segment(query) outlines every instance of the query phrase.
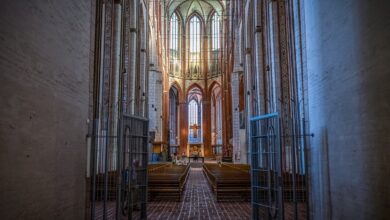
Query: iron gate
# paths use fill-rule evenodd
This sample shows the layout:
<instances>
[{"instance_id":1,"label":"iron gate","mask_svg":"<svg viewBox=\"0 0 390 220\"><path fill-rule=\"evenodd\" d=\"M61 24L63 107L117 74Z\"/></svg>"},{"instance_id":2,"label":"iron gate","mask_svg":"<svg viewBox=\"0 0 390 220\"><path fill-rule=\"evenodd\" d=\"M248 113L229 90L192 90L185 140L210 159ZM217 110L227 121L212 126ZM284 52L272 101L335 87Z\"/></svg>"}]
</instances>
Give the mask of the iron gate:
<instances>
[{"instance_id":1,"label":"iron gate","mask_svg":"<svg viewBox=\"0 0 390 220\"><path fill-rule=\"evenodd\" d=\"M135 116L123 115L120 120L118 128L113 133L118 135L111 135L103 129L97 119L94 124L94 134L91 140L91 171L89 180L91 185L90 190L90 197L91 219L141 219L146 219L147 187L148 142L148 119Z\"/></svg>"},{"instance_id":2,"label":"iron gate","mask_svg":"<svg viewBox=\"0 0 390 220\"><path fill-rule=\"evenodd\" d=\"M281 174L281 148L279 132L279 118L277 113L251 118L251 163L252 211L252 219L258 220L259 219L267 220L274 219L283 219L283 212Z\"/></svg>"},{"instance_id":3,"label":"iron gate","mask_svg":"<svg viewBox=\"0 0 390 220\"><path fill-rule=\"evenodd\" d=\"M308 219L307 181L306 146L306 137L314 134L305 135L305 120L300 121L293 118L285 118L281 119L277 113L273 113L266 115L251 118L251 167L252 189L252 219L265 219L269 220L280 219L293 220Z\"/></svg>"}]
</instances>

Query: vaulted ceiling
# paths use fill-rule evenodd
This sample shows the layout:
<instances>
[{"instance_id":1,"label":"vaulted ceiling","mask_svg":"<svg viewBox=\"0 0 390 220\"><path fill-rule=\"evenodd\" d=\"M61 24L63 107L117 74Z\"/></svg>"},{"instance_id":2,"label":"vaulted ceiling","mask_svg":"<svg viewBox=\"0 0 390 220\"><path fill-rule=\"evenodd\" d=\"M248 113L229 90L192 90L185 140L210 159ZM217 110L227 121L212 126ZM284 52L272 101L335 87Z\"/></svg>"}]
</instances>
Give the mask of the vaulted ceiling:
<instances>
[{"instance_id":1,"label":"vaulted ceiling","mask_svg":"<svg viewBox=\"0 0 390 220\"><path fill-rule=\"evenodd\" d=\"M205 21L214 10L218 15L222 15L225 3L221 0L171 0L168 2L168 6L169 16L171 16L173 12L178 11L183 18L185 20L195 12L202 16Z\"/></svg>"}]
</instances>

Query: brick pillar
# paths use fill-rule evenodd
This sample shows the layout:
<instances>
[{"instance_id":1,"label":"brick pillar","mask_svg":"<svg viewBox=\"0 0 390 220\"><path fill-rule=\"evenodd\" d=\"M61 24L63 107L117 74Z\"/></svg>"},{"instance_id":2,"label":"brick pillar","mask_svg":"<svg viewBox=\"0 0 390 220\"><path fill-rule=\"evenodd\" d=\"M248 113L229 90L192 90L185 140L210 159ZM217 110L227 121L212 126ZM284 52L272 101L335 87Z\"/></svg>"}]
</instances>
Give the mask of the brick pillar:
<instances>
[{"instance_id":1,"label":"brick pillar","mask_svg":"<svg viewBox=\"0 0 390 220\"><path fill-rule=\"evenodd\" d=\"M202 114L203 120L202 127L203 131L204 155L206 157L211 157L212 155L211 142L211 98L211 92L207 90L207 94L204 98L203 103L203 116Z\"/></svg>"}]
</instances>

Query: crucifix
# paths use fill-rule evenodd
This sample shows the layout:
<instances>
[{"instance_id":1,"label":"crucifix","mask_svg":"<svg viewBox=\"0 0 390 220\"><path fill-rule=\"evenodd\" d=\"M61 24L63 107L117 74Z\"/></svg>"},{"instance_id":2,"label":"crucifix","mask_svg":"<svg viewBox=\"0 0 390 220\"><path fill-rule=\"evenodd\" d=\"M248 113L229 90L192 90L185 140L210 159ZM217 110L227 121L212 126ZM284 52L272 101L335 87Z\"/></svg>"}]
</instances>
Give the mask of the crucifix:
<instances>
[{"instance_id":1,"label":"crucifix","mask_svg":"<svg viewBox=\"0 0 390 220\"><path fill-rule=\"evenodd\" d=\"M193 129L193 138L197 138L197 130L201 127L196 124L192 124L194 125L190 126L191 129Z\"/></svg>"}]
</instances>

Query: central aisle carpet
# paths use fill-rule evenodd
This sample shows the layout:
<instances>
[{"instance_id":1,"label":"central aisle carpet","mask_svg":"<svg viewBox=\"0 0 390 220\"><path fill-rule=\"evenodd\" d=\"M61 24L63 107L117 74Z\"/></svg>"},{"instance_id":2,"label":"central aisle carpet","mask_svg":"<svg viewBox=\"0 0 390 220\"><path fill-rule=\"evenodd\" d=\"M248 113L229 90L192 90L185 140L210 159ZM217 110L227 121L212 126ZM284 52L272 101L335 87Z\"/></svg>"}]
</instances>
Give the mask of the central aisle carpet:
<instances>
[{"instance_id":1,"label":"central aisle carpet","mask_svg":"<svg viewBox=\"0 0 390 220\"><path fill-rule=\"evenodd\" d=\"M148 203L147 212L148 219L173 219L177 220L188 219L219 219L223 220L228 219L234 220L243 219L247 220L250 219L250 202L239 202L235 201L229 202L221 202L217 203L212 193L205 177L203 174L202 168L196 168L192 167L189 174L185 191L184 190L182 202L179 202L162 198L157 198L153 201Z\"/></svg>"}]
</instances>

